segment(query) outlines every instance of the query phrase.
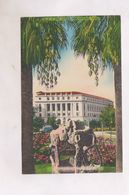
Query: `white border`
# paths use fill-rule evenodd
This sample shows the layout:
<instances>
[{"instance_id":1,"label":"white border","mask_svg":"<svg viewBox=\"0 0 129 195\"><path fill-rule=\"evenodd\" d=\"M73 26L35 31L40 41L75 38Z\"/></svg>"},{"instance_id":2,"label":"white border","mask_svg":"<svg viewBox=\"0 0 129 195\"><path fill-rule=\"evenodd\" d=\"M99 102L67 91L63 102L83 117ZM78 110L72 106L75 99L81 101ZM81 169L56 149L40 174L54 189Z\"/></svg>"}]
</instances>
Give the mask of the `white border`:
<instances>
[{"instance_id":1,"label":"white border","mask_svg":"<svg viewBox=\"0 0 129 195\"><path fill-rule=\"evenodd\" d=\"M61 194L64 195L81 194L88 193L91 195L115 195L113 194L122 195L120 194L127 195L129 191L128 183L129 171L129 154L128 150L129 144L128 145L129 134L128 123L129 93L128 81L129 69L128 65L129 61L129 5L128 0L123 1L119 0L64 0L21 0L1 0L0 3L0 74L0 194L5 195L11 194L12 195L18 194L27 195L41 195L39 194L50 195L52 194L57 195ZM123 90L123 138L124 172L120 174L116 173L72 175L73 174L65 175L22 175L21 172L21 103L20 54L20 17L27 16L59 15L60 15L94 15L121 15L122 19L122 78Z\"/></svg>"}]
</instances>

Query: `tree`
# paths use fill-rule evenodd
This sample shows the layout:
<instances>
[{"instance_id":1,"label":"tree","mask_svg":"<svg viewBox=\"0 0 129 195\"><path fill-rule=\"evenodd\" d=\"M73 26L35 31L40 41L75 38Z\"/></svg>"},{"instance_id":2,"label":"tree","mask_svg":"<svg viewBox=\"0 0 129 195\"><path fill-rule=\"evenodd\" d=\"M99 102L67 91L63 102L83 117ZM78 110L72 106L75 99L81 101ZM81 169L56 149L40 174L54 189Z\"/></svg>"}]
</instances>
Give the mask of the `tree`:
<instances>
[{"instance_id":1,"label":"tree","mask_svg":"<svg viewBox=\"0 0 129 195\"><path fill-rule=\"evenodd\" d=\"M115 109L113 107L109 106L107 107L101 112L100 116L100 120L103 124L104 127L108 127L110 131L112 127L113 128L115 125Z\"/></svg>"},{"instance_id":2,"label":"tree","mask_svg":"<svg viewBox=\"0 0 129 195\"><path fill-rule=\"evenodd\" d=\"M90 128L94 128L92 129L97 128L101 126L100 124L100 121L95 120L91 120L89 123Z\"/></svg>"},{"instance_id":3,"label":"tree","mask_svg":"<svg viewBox=\"0 0 129 195\"><path fill-rule=\"evenodd\" d=\"M75 120L76 128L77 129L83 129L81 130L85 129L85 122L83 121L77 120L76 122Z\"/></svg>"},{"instance_id":4,"label":"tree","mask_svg":"<svg viewBox=\"0 0 129 195\"><path fill-rule=\"evenodd\" d=\"M33 131L39 131L44 125L45 124L43 119L41 117L33 116Z\"/></svg>"},{"instance_id":5,"label":"tree","mask_svg":"<svg viewBox=\"0 0 129 195\"><path fill-rule=\"evenodd\" d=\"M52 126L54 129L58 128L56 117L52 116L50 117L48 117L47 124Z\"/></svg>"},{"instance_id":6,"label":"tree","mask_svg":"<svg viewBox=\"0 0 129 195\"><path fill-rule=\"evenodd\" d=\"M75 54L75 55L79 56L80 55L84 57L88 57L89 74L90 76L94 74L95 76L97 86L98 85L99 77L99 73L100 69L103 72L107 68L111 68L114 72L115 93L116 111L115 113L116 117L117 142L116 167L116 171L121 173L122 169L122 116L121 93L121 27L120 16L90 16L88 17L79 17L71 18L70 23L71 27L72 25L74 29L73 43L73 47Z\"/></svg>"},{"instance_id":7,"label":"tree","mask_svg":"<svg viewBox=\"0 0 129 195\"><path fill-rule=\"evenodd\" d=\"M34 165L32 148L33 144L32 117L32 67L36 71L38 75L38 79L40 80L41 84L43 84L47 87L53 87L53 85L57 83L57 79L60 74L59 70L58 63L61 57L61 50L65 48L67 43L67 38L64 27L64 23L65 17L60 18L52 17L36 17L38 18L31 17L26 18L21 18L21 69L22 91L22 173L26 174L27 173L34 173Z\"/></svg>"}]
</instances>

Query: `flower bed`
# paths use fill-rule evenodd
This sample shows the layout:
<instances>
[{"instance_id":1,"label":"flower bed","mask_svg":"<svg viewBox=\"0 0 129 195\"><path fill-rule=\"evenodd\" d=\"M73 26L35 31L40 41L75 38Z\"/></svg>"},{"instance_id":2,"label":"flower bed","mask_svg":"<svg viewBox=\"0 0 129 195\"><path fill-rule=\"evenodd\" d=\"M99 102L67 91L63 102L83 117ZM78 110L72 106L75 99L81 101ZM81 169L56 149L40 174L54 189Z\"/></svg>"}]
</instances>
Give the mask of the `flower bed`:
<instances>
[{"instance_id":1,"label":"flower bed","mask_svg":"<svg viewBox=\"0 0 129 195\"><path fill-rule=\"evenodd\" d=\"M47 163L51 160L49 160L50 150L49 146L50 142L50 137L49 133L37 132L39 133L34 134L33 137L33 150L35 163Z\"/></svg>"},{"instance_id":2,"label":"flower bed","mask_svg":"<svg viewBox=\"0 0 129 195\"><path fill-rule=\"evenodd\" d=\"M97 140L97 144L100 154L102 158L102 161L103 165L115 165L116 159L116 145L111 143L110 139L108 138L98 137ZM99 163L99 159L96 151L95 148L92 148L89 152L89 157L93 163L97 163L97 164Z\"/></svg>"},{"instance_id":3,"label":"flower bed","mask_svg":"<svg viewBox=\"0 0 129 195\"><path fill-rule=\"evenodd\" d=\"M33 139L33 147L34 157L35 163L46 163L50 162L49 155L50 157L50 147L49 149L50 141L50 137L49 133L46 133L41 132L34 134ZM116 159L116 148L115 144L111 143L110 139L108 138L104 138L100 136L98 137L97 138L97 143L102 159L103 164L106 165L115 165ZM92 148L91 150L90 148L88 155L92 162L97 164L100 163L99 160L98 155L95 149L96 148ZM69 148L69 154L73 155L73 149ZM60 143L60 150L62 147L62 143ZM71 150L71 154L70 152Z\"/></svg>"}]
</instances>

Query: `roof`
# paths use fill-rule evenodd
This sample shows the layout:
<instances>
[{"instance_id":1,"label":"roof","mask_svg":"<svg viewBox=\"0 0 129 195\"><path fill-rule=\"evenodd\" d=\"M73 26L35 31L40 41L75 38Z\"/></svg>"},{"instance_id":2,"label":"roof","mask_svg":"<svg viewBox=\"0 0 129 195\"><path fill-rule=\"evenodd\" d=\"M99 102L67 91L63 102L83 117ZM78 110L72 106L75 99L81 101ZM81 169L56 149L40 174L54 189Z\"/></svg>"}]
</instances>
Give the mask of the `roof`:
<instances>
[{"instance_id":1,"label":"roof","mask_svg":"<svg viewBox=\"0 0 129 195\"><path fill-rule=\"evenodd\" d=\"M40 91L36 92L37 94L38 95L63 95L67 94L71 95L69 94L76 95L82 95L88 97L92 97L93 98L107 100L112 102L113 101L106 98L98 96L85 93L76 91L72 91L58 92L45 92Z\"/></svg>"}]
</instances>

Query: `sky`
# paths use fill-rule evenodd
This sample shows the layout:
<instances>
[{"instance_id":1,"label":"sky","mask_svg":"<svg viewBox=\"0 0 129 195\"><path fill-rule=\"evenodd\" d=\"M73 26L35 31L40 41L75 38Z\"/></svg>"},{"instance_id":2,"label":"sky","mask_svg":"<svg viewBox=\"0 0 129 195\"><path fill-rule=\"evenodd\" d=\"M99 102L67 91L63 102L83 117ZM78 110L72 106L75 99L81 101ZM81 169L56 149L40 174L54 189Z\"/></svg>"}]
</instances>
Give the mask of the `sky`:
<instances>
[{"instance_id":1,"label":"sky","mask_svg":"<svg viewBox=\"0 0 129 195\"><path fill-rule=\"evenodd\" d=\"M100 85L96 86L95 76L94 75L90 77L89 74L89 69L86 56L85 58L81 57L76 57L73 50L71 49L70 44L68 48L62 52L61 59L59 63L59 68L61 75L58 79L58 81L57 85L53 88L49 90L44 87L46 86L41 86L39 80L38 82L36 74L33 75L33 93L35 97L37 91L45 91L49 92L54 91L77 91L86 93L103 97L107 98L113 101L114 101L115 97L114 92L114 80L113 71L108 69L106 69L102 76L100 73L99 80L99 84ZM68 33L68 38L69 44L71 41L72 32L70 30Z\"/></svg>"}]
</instances>

